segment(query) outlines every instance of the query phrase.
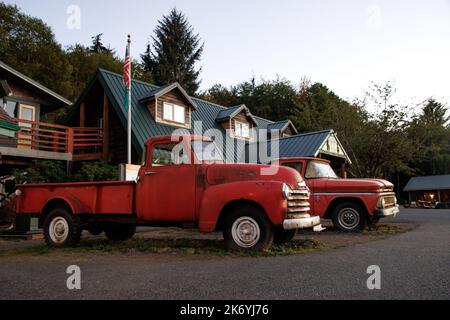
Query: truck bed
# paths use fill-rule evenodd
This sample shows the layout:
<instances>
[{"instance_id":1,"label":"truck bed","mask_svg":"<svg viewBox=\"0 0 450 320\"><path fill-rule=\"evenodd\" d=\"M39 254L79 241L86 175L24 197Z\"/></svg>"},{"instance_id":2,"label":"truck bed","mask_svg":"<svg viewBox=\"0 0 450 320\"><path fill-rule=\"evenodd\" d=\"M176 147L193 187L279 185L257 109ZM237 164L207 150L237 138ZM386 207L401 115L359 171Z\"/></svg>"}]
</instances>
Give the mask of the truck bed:
<instances>
[{"instance_id":1,"label":"truck bed","mask_svg":"<svg viewBox=\"0 0 450 320\"><path fill-rule=\"evenodd\" d=\"M17 213L39 214L48 202L57 199L61 199L72 204L72 210L74 214L106 214L129 215L133 213L134 209L134 202L135 182L131 181L116 181L112 182L93 182L71 183L56 183L28 184L18 185L17 188L21 194L17 199Z\"/></svg>"}]
</instances>

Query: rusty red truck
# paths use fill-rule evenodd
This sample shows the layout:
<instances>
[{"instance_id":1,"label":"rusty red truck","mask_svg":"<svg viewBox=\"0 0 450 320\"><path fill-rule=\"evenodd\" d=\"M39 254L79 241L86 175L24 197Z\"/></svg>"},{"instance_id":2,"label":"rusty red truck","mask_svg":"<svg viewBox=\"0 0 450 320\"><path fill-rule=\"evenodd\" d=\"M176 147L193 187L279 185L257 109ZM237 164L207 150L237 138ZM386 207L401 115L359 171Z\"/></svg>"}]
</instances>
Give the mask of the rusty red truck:
<instances>
[{"instance_id":1,"label":"rusty red truck","mask_svg":"<svg viewBox=\"0 0 450 320\"><path fill-rule=\"evenodd\" d=\"M230 164L223 161L220 151L210 138L183 135L152 138L146 144L145 159L139 171L136 181L73 183L26 184L17 186L17 213L31 215L39 218L39 224L43 228L47 244L52 247L74 246L79 242L83 229L95 234L105 233L109 239L117 241L130 239L134 234L137 226L176 226L194 222L202 233L208 233L218 230L223 231L226 247L230 250L259 250L267 248L274 241L280 243L292 240L296 229L311 228L321 229L319 217L310 215L309 191L299 172L287 167L278 167L275 174L266 175L261 172L274 167L251 164Z\"/></svg>"},{"instance_id":2,"label":"rusty red truck","mask_svg":"<svg viewBox=\"0 0 450 320\"><path fill-rule=\"evenodd\" d=\"M396 216L399 212L399 208L394 190L394 185L388 181L380 179L342 179L338 177L327 160L314 158L284 158L274 162L294 169L302 175L311 191L311 196L310 201L312 214L317 215L325 219L331 219L336 229L343 232L353 232L361 230L368 224L376 223L381 218Z\"/></svg>"}]
</instances>

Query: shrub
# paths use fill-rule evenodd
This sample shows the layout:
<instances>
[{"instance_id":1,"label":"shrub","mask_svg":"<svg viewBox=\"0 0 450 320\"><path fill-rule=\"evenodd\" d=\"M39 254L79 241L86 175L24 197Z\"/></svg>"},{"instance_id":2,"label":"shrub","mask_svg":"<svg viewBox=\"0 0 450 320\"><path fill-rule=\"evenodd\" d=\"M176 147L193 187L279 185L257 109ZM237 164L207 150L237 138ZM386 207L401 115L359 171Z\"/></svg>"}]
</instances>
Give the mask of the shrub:
<instances>
[{"instance_id":1,"label":"shrub","mask_svg":"<svg viewBox=\"0 0 450 320\"><path fill-rule=\"evenodd\" d=\"M78 181L86 181L90 182L97 181L117 181L119 178L118 171L118 167L110 165L103 162L83 162L78 170L74 170L73 180Z\"/></svg>"},{"instance_id":2,"label":"shrub","mask_svg":"<svg viewBox=\"0 0 450 320\"><path fill-rule=\"evenodd\" d=\"M13 169L12 174L16 179L16 183L54 183L65 182L69 180L67 173L66 166L65 162L58 161L40 160L33 160L33 165L26 169Z\"/></svg>"}]
</instances>

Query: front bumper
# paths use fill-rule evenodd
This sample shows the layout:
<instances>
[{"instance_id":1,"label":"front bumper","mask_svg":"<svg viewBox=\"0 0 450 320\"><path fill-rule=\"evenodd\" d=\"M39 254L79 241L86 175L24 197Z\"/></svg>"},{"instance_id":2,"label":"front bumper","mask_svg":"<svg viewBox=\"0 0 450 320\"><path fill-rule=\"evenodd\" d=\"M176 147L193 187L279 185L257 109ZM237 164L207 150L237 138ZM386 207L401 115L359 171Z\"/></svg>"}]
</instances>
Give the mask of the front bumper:
<instances>
[{"instance_id":1,"label":"front bumper","mask_svg":"<svg viewBox=\"0 0 450 320\"><path fill-rule=\"evenodd\" d=\"M400 210L398 205L395 206L390 208L384 209L379 209L374 212L374 217L381 218L392 217L396 217Z\"/></svg>"},{"instance_id":2,"label":"front bumper","mask_svg":"<svg viewBox=\"0 0 450 320\"><path fill-rule=\"evenodd\" d=\"M312 216L303 218L295 219L286 219L283 224L283 228L286 230L292 230L299 229L312 228L320 225L321 224L321 220L319 216L315 216L311 217Z\"/></svg>"}]
</instances>

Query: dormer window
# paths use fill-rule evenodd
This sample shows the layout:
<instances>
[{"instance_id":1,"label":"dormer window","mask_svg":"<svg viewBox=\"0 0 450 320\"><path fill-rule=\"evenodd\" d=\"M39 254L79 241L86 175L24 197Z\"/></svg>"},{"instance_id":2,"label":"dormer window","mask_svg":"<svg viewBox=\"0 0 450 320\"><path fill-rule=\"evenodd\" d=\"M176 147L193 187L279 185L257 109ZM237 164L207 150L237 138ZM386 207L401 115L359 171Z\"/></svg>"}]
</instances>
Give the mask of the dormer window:
<instances>
[{"instance_id":1,"label":"dormer window","mask_svg":"<svg viewBox=\"0 0 450 320\"><path fill-rule=\"evenodd\" d=\"M249 139L250 137L250 127L249 123L245 123L237 121L235 121L235 131L234 133L236 137L240 138Z\"/></svg>"},{"instance_id":2,"label":"dormer window","mask_svg":"<svg viewBox=\"0 0 450 320\"><path fill-rule=\"evenodd\" d=\"M185 107L170 103L164 102L163 105L163 120L168 121L174 122L182 124L185 124L186 120L186 112Z\"/></svg>"}]
</instances>

